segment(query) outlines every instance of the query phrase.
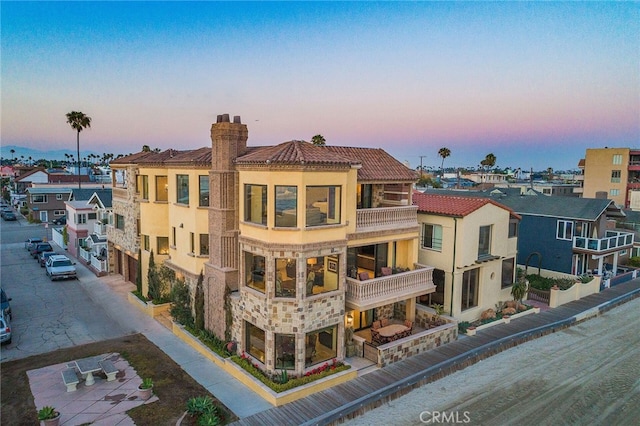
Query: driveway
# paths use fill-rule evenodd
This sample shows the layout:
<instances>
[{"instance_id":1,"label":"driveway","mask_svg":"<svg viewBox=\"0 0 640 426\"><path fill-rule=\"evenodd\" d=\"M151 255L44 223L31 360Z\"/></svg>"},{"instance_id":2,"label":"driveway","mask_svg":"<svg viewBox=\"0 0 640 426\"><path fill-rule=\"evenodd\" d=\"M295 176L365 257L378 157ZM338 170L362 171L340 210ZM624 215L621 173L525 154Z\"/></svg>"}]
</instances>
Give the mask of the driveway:
<instances>
[{"instance_id":1,"label":"driveway","mask_svg":"<svg viewBox=\"0 0 640 426\"><path fill-rule=\"evenodd\" d=\"M79 279L51 282L37 261L31 257L24 247L24 241L30 237L43 237L52 231L41 225L30 225L21 217L17 222L4 222L0 229L2 241L0 245L0 277L2 285L11 301L13 315L12 328L12 343L2 347L1 361L10 360L48 352L61 348L109 339L133 333L136 331L106 313L98 293L87 291L101 286L99 279L79 262L75 260ZM51 241L54 251L60 254L67 253Z\"/></svg>"}]
</instances>

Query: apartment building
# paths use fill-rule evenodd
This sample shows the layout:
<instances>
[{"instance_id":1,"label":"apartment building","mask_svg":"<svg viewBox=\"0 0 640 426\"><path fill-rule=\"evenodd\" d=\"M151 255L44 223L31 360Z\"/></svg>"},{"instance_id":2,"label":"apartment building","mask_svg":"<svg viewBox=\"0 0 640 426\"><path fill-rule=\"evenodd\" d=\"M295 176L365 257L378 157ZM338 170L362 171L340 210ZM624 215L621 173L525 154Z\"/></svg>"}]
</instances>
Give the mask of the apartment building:
<instances>
[{"instance_id":1,"label":"apartment building","mask_svg":"<svg viewBox=\"0 0 640 426\"><path fill-rule=\"evenodd\" d=\"M640 209L640 149L624 148L606 148L597 148L587 149L584 161L580 161L579 166L583 171L583 182L582 197L587 198L607 198L613 200L619 207Z\"/></svg>"},{"instance_id":2,"label":"apartment building","mask_svg":"<svg viewBox=\"0 0 640 426\"><path fill-rule=\"evenodd\" d=\"M205 327L222 339L237 341L238 350L253 358L268 373L285 368L299 375L316 364L345 357L345 328L366 329L376 320L415 320L417 298L433 293L432 267L418 263L419 228L416 206L410 205L416 174L381 149L318 146L302 141L289 141L273 146L247 147L248 129L239 118L221 114L211 128L211 147L188 151L142 152L112 161L114 226L107 231L113 272L135 279L130 270L140 248L143 268L149 263L145 260L152 249L164 263L190 281L204 271Z\"/></svg>"}]
</instances>

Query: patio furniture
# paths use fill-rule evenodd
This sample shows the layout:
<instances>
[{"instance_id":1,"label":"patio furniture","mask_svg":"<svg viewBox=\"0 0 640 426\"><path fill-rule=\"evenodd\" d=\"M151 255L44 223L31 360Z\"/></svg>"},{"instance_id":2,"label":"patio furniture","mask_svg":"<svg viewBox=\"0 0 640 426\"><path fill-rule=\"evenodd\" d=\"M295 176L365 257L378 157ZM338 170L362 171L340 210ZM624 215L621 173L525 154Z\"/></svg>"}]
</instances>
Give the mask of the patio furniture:
<instances>
[{"instance_id":1,"label":"patio furniture","mask_svg":"<svg viewBox=\"0 0 640 426\"><path fill-rule=\"evenodd\" d=\"M388 267L381 267L381 272L382 276L388 276L392 274L392 268Z\"/></svg>"},{"instance_id":2,"label":"patio furniture","mask_svg":"<svg viewBox=\"0 0 640 426\"><path fill-rule=\"evenodd\" d=\"M67 392L71 392L76 390L79 382L76 372L74 368L68 368L61 372L64 384L66 384Z\"/></svg>"},{"instance_id":3,"label":"patio furniture","mask_svg":"<svg viewBox=\"0 0 640 426\"><path fill-rule=\"evenodd\" d=\"M102 370L106 375L107 377L107 381L112 381L116 379L116 375L119 371L113 364L110 360L104 360L99 362L99 364Z\"/></svg>"},{"instance_id":4,"label":"patio furniture","mask_svg":"<svg viewBox=\"0 0 640 426\"><path fill-rule=\"evenodd\" d=\"M382 326L380 321L374 321L371 326L373 330L377 330L378 329L382 327L380 326Z\"/></svg>"},{"instance_id":5,"label":"patio furniture","mask_svg":"<svg viewBox=\"0 0 640 426\"><path fill-rule=\"evenodd\" d=\"M93 375L94 372L98 372L102 369L99 362L98 358L93 357L91 358L86 358L74 361L81 375L86 376L85 383L86 386L92 386L95 382Z\"/></svg>"},{"instance_id":6,"label":"patio furniture","mask_svg":"<svg viewBox=\"0 0 640 426\"><path fill-rule=\"evenodd\" d=\"M389 325L390 323L389 324L389 319L387 318L383 318L381 321L382 328L383 327L385 327Z\"/></svg>"},{"instance_id":7,"label":"patio furniture","mask_svg":"<svg viewBox=\"0 0 640 426\"><path fill-rule=\"evenodd\" d=\"M369 273L365 271L359 273L359 280L363 281L368 280L369 280Z\"/></svg>"},{"instance_id":8,"label":"patio furniture","mask_svg":"<svg viewBox=\"0 0 640 426\"><path fill-rule=\"evenodd\" d=\"M377 330L381 337L390 340L395 340L399 338L403 337L403 333L409 329L407 327L401 324L391 324L381 328Z\"/></svg>"}]
</instances>

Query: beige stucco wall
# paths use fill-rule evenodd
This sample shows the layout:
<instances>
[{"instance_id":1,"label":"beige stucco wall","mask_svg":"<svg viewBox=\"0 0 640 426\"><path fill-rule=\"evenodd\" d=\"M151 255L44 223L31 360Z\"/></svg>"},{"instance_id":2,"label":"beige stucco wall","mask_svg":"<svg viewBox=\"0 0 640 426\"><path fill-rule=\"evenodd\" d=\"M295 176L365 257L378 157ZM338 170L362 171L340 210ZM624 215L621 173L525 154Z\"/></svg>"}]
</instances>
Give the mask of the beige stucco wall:
<instances>
[{"instance_id":1,"label":"beige stucco wall","mask_svg":"<svg viewBox=\"0 0 640 426\"><path fill-rule=\"evenodd\" d=\"M443 235L442 252L419 248L419 263L432 266L445 272L444 306L447 313L460 321L472 321L479 317L483 310L494 307L497 302L513 299L510 295L511 287L501 288L502 263L504 259L516 257L517 238L508 238L509 223L510 215L508 210L492 204L488 204L462 218L456 218L418 213L418 222L441 225ZM464 272L479 267L479 289L477 306L461 312L460 302L462 295L462 280ZM480 263L476 263L478 252L479 227L492 225L490 254L500 257L498 259Z\"/></svg>"},{"instance_id":2,"label":"beige stucco wall","mask_svg":"<svg viewBox=\"0 0 640 426\"><path fill-rule=\"evenodd\" d=\"M618 205L624 206L626 193L626 187L628 179L628 168L630 156L630 148L603 148L599 149L586 149L584 173L584 187L583 198L595 198L596 192L600 191L604 191L608 194L607 198L611 199ZM620 183L615 183L611 182L611 172L614 170L620 170L621 174ZM613 155L622 155L622 160L621 164L613 165ZM619 189L619 195L615 196L610 195L610 189Z\"/></svg>"}]
</instances>

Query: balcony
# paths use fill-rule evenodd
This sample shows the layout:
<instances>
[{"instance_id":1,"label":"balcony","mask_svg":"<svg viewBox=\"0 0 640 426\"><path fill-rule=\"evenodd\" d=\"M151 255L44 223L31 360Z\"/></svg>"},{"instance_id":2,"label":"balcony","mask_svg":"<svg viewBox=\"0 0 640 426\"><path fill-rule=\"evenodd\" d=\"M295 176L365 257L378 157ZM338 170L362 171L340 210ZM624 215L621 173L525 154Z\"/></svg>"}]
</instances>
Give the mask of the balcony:
<instances>
[{"instance_id":1,"label":"balcony","mask_svg":"<svg viewBox=\"0 0 640 426\"><path fill-rule=\"evenodd\" d=\"M628 183L627 184L627 190L636 190L640 189L640 183L636 182L630 182Z\"/></svg>"},{"instance_id":2,"label":"balcony","mask_svg":"<svg viewBox=\"0 0 640 426\"><path fill-rule=\"evenodd\" d=\"M607 231L604 238L596 238L574 237L573 242L573 247L574 251L578 252L596 254L604 254L620 250L629 249L633 247L634 238L634 234L632 233L613 231Z\"/></svg>"},{"instance_id":3,"label":"balcony","mask_svg":"<svg viewBox=\"0 0 640 426\"><path fill-rule=\"evenodd\" d=\"M346 278L346 303L349 308L356 309L362 311L423 295L431 293L435 291L435 287L432 276L434 268L421 265L417 265L415 270L384 276L363 281L351 278Z\"/></svg>"},{"instance_id":4,"label":"balcony","mask_svg":"<svg viewBox=\"0 0 640 426\"><path fill-rule=\"evenodd\" d=\"M361 232L387 230L407 228L418 227L417 214L418 206L400 206L398 207L386 207L380 208L358 209L356 213L356 232Z\"/></svg>"},{"instance_id":5,"label":"balcony","mask_svg":"<svg viewBox=\"0 0 640 426\"><path fill-rule=\"evenodd\" d=\"M95 222L94 225L94 234L98 235L99 236L106 236L106 231L107 225L104 223L99 222Z\"/></svg>"}]
</instances>

